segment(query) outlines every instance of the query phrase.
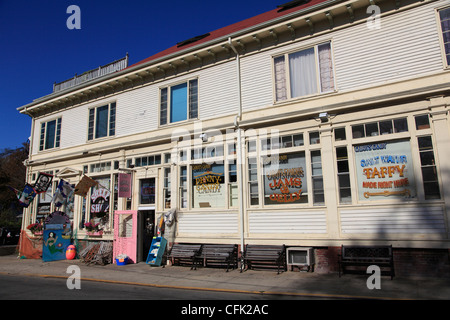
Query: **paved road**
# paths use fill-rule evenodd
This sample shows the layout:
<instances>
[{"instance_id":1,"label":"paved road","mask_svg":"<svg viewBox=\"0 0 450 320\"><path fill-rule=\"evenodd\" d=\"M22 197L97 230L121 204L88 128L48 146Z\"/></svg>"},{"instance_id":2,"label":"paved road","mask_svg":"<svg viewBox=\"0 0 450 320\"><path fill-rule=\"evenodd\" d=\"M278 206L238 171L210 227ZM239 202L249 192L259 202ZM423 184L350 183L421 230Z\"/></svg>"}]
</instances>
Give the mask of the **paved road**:
<instances>
[{"instance_id":1,"label":"paved road","mask_svg":"<svg viewBox=\"0 0 450 320\"><path fill-rule=\"evenodd\" d=\"M51 278L28 276L4 275L0 274L0 299L5 300L62 300L67 299L72 300L77 299L94 300L232 300L236 301L241 300L249 301L279 299L291 300L294 299L300 299L303 297L285 296L276 296L257 294L235 293L215 291L189 290L123 284L96 282L84 280L80 280L80 289L69 289L67 286L67 279L59 278Z\"/></svg>"}]
</instances>

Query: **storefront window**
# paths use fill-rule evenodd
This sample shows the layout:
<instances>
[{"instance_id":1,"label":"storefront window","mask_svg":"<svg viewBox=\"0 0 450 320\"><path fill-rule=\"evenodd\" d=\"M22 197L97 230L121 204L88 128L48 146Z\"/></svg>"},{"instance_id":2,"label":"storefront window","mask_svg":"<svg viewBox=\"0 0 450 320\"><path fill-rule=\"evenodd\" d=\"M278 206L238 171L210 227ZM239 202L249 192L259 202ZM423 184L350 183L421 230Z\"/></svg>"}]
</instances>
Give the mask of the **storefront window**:
<instances>
[{"instance_id":1,"label":"storefront window","mask_svg":"<svg viewBox=\"0 0 450 320\"><path fill-rule=\"evenodd\" d=\"M171 207L171 168L164 168L164 188L163 193L164 199L163 204L164 202L164 208L166 209L170 209Z\"/></svg>"},{"instance_id":2,"label":"storefront window","mask_svg":"<svg viewBox=\"0 0 450 320\"><path fill-rule=\"evenodd\" d=\"M155 204L155 178L147 178L149 179L144 179L140 180L140 204Z\"/></svg>"},{"instance_id":3,"label":"storefront window","mask_svg":"<svg viewBox=\"0 0 450 320\"><path fill-rule=\"evenodd\" d=\"M188 191L187 186L187 167L185 166L181 166L183 167L180 167L180 185L179 189L180 199L180 207L183 208L187 208L188 206L188 202L187 204L188 199L187 192Z\"/></svg>"},{"instance_id":4,"label":"storefront window","mask_svg":"<svg viewBox=\"0 0 450 320\"><path fill-rule=\"evenodd\" d=\"M349 167L348 158L347 147L336 147L337 167L338 182L339 190L339 199L340 203L351 203L352 199L351 198L351 189L350 182Z\"/></svg>"},{"instance_id":5,"label":"storefront window","mask_svg":"<svg viewBox=\"0 0 450 320\"><path fill-rule=\"evenodd\" d=\"M229 179L229 203L230 207L237 207L238 205L238 195L237 174L237 168L235 163L231 163L230 162L228 171Z\"/></svg>"},{"instance_id":6,"label":"storefront window","mask_svg":"<svg viewBox=\"0 0 450 320\"><path fill-rule=\"evenodd\" d=\"M258 180L257 167L256 158L250 158L248 164L248 185L250 201L250 205L258 205L259 203L258 186Z\"/></svg>"},{"instance_id":7,"label":"storefront window","mask_svg":"<svg viewBox=\"0 0 450 320\"><path fill-rule=\"evenodd\" d=\"M425 199L440 199L440 191L436 166L433 147L432 140L431 136L425 136L421 137L418 137L418 141L420 157L421 167L423 182L425 197Z\"/></svg>"},{"instance_id":8,"label":"storefront window","mask_svg":"<svg viewBox=\"0 0 450 320\"><path fill-rule=\"evenodd\" d=\"M268 205L273 204L302 203L307 202L307 195L305 195L307 189L305 175L305 152L300 152L296 153L284 154L262 157L264 181L264 204Z\"/></svg>"},{"instance_id":9,"label":"storefront window","mask_svg":"<svg viewBox=\"0 0 450 320\"><path fill-rule=\"evenodd\" d=\"M99 223L99 228L103 230L110 230L109 222L109 218L111 194L110 190L111 186L110 176L106 177L93 178L97 183L97 185L91 188L90 205L90 220L93 220L95 224Z\"/></svg>"},{"instance_id":10,"label":"storefront window","mask_svg":"<svg viewBox=\"0 0 450 320\"><path fill-rule=\"evenodd\" d=\"M226 207L226 194L224 170L224 164L211 164L203 163L201 164L196 164L192 165L192 190L193 202L192 204L193 208L216 207Z\"/></svg>"},{"instance_id":11,"label":"storefront window","mask_svg":"<svg viewBox=\"0 0 450 320\"><path fill-rule=\"evenodd\" d=\"M376 143L357 145L354 146L356 171L358 186L358 196L361 201L369 201L386 199L408 199L416 197L414 170L411 153L411 148L409 140L399 140L397 141L388 141Z\"/></svg>"},{"instance_id":12,"label":"storefront window","mask_svg":"<svg viewBox=\"0 0 450 320\"><path fill-rule=\"evenodd\" d=\"M324 191L323 180L322 167L321 154L320 150L316 150L311 152L311 167L312 179L313 199L314 205L323 205L325 201L324 198Z\"/></svg>"}]
</instances>

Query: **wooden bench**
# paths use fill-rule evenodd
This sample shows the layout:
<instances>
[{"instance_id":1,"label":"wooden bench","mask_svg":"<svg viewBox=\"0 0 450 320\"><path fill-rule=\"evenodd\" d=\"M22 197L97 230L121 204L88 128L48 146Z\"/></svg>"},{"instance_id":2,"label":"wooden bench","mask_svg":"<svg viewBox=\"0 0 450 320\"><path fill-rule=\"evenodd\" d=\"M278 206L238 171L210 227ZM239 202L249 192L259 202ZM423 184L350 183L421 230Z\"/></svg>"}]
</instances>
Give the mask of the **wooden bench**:
<instances>
[{"instance_id":1,"label":"wooden bench","mask_svg":"<svg viewBox=\"0 0 450 320\"><path fill-rule=\"evenodd\" d=\"M394 269L392 247L391 245L387 246L347 246L341 245L341 254L338 255L339 273L339 277L346 271L346 267L364 267L366 268L371 265L375 265L381 268L388 268L389 270L388 274L390 275L392 281L394 274Z\"/></svg>"},{"instance_id":2,"label":"wooden bench","mask_svg":"<svg viewBox=\"0 0 450 320\"><path fill-rule=\"evenodd\" d=\"M279 274L281 268L283 272L286 270L285 245L275 246L277 245L252 245L248 244L245 248L244 257L243 261L247 269L270 268L277 268L277 274Z\"/></svg>"},{"instance_id":3,"label":"wooden bench","mask_svg":"<svg viewBox=\"0 0 450 320\"><path fill-rule=\"evenodd\" d=\"M180 244L176 243L172 245L172 246L167 256L171 261L173 265L180 265L187 264L191 266L191 270L196 268L196 262L197 262L196 258L200 253L202 248L201 244Z\"/></svg>"},{"instance_id":4,"label":"wooden bench","mask_svg":"<svg viewBox=\"0 0 450 320\"><path fill-rule=\"evenodd\" d=\"M196 258L201 261L205 267L210 266L222 266L226 265L227 269L226 268L227 273L231 265L232 269L237 268L237 254L238 246L235 244L203 244L201 252Z\"/></svg>"}]
</instances>

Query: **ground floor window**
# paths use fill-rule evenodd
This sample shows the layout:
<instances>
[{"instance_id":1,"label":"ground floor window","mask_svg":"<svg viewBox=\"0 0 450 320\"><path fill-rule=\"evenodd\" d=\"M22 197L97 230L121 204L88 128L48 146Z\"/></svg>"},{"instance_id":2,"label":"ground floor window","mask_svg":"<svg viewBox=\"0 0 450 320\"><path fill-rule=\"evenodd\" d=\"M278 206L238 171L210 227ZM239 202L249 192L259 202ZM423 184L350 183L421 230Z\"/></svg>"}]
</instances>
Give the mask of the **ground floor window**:
<instances>
[{"instance_id":1,"label":"ground floor window","mask_svg":"<svg viewBox=\"0 0 450 320\"><path fill-rule=\"evenodd\" d=\"M268 156L266 157L262 157L263 167L264 193L264 204L306 203L307 201L307 183L305 179L305 171L306 167L305 156L305 152L304 152Z\"/></svg>"},{"instance_id":2,"label":"ground floor window","mask_svg":"<svg viewBox=\"0 0 450 320\"><path fill-rule=\"evenodd\" d=\"M358 183L358 196L360 201L370 201L388 198L416 198L416 193L414 169L411 152L410 140L396 140L376 143L354 145L356 174Z\"/></svg>"},{"instance_id":3,"label":"ground floor window","mask_svg":"<svg viewBox=\"0 0 450 320\"><path fill-rule=\"evenodd\" d=\"M105 231L110 229L110 217L111 189L111 179L109 175L104 177L98 177L93 179L97 182L97 185L91 188L90 199L90 219L94 224L99 224L99 228Z\"/></svg>"},{"instance_id":4,"label":"ground floor window","mask_svg":"<svg viewBox=\"0 0 450 320\"><path fill-rule=\"evenodd\" d=\"M226 197L227 191L225 187L225 179L224 164L211 164L203 163L201 164L196 164L192 165L192 195L193 199L192 206L193 208L212 207L226 207Z\"/></svg>"}]
</instances>

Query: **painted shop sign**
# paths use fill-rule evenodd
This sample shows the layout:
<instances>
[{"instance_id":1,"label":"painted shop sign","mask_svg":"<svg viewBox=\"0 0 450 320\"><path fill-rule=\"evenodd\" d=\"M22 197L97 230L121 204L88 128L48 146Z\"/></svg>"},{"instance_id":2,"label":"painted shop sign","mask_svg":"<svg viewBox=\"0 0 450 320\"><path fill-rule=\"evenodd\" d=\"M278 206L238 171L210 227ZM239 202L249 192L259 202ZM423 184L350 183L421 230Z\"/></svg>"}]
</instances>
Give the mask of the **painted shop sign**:
<instances>
[{"instance_id":1,"label":"painted shop sign","mask_svg":"<svg viewBox=\"0 0 450 320\"><path fill-rule=\"evenodd\" d=\"M379 143L354 146L356 167L358 183L358 192L360 200L378 200L382 197L395 198L416 198L414 172L411 153L410 141L406 140Z\"/></svg>"},{"instance_id":2,"label":"painted shop sign","mask_svg":"<svg viewBox=\"0 0 450 320\"><path fill-rule=\"evenodd\" d=\"M224 166L221 164L208 164L204 163L202 164L197 164L192 166L193 203L194 207L225 207L226 197L224 185L225 181L224 176Z\"/></svg>"},{"instance_id":3,"label":"painted shop sign","mask_svg":"<svg viewBox=\"0 0 450 320\"><path fill-rule=\"evenodd\" d=\"M264 192L265 204L295 203L306 202L306 198L303 194L307 189L305 177L305 157L304 152L298 153L274 155L267 157L262 158L264 170Z\"/></svg>"},{"instance_id":4,"label":"painted shop sign","mask_svg":"<svg viewBox=\"0 0 450 320\"><path fill-rule=\"evenodd\" d=\"M94 190L93 191L91 195L91 213L105 213L109 212L109 205L110 191L104 188L98 188Z\"/></svg>"}]
</instances>

